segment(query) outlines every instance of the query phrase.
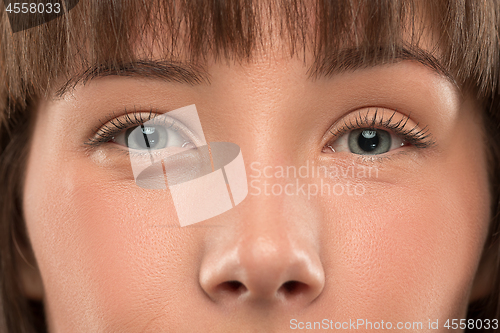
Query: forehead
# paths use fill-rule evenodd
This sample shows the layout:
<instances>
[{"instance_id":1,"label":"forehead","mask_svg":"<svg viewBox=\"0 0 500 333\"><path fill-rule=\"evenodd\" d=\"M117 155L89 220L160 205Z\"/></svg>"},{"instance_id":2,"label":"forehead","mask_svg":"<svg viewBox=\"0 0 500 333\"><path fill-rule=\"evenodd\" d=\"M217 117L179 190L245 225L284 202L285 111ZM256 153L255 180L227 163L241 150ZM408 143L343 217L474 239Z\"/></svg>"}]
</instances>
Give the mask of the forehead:
<instances>
[{"instance_id":1,"label":"forehead","mask_svg":"<svg viewBox=\"0 0 500 333\"><path fill-rule=\"evenodd\" d=\"M76 76L113 71L119 71L121 67L144 60L182 61L198 67L211 59L218 62L231 61L243 62L267 55L273 50L285 56L308 57L311 76L319 75L412 58L448 74L461 86L469 85L483 92L492 91L498 77L498 39L494 10L486 3L482 6L466 8L458 2L446 2L401 0L379 2L366 0L327 1L323 0L227 1L127 1L119 2L91 0L80 3L66 15L65 20L55 20L39 28L32 29L25 37L18 34L2 45L24 51L23 57L16 57L16 52L6 52L5 61L9 86L15 96L22 93L20 78L33 84L36 91L54 88L54 82L66 82Z\"/></svg>"},{"instance_id":2,"label":"forehead","mask_svg":"<svg viewBox=\"0 0 500 333\"><path fill-rule=\"evenodd\" d=\"M186 48L185 38L179 39L177 44L173 45L167 52L163 45L154 40L148 34L144 34L142 39L135 46L133 56L129 60L112 63L99 63L83 68L80 72L70 76L58 89L56 94L61 96L80 83L84 84L99 77L118 76L155 79L194 85L211 83L211 72L223 65L233 68L238 65L242 68L254 71L258 68L267 72L272 72L278 68L286 68L285 63L301 63L305 70L307 79L312 80L331 77L342 72L378 66L407 60L417 62L427 67L437 74L445 77L452 83L457 85L451 73L440 62L434 54L436 49L431 47L432 43L430 37L421 38L422 47L408 43L376 47L356 47L342 46L325 55L315 55L313 50L305 48L298 52L291 52L290 45L279 36L271 34L263 38L262 43L249 57L232 59L227 55L223 58L216 58L213 54L207 53L193 59ZM390 58L381 54L390 54ZM272 69L268 66L277 66Z\"/></svg>"},{"instance_id":3,"label":"forehead","mask_svg":"<svg viewBox=\"0 0 500 333\"><path fill-rule=\"evenodd\" d=\"M316 64L325 59L334 64L333 58L344 58L339 61L346 64L346 57L356 58L355 63L398 57L398 51L404 46L418 46L422 31L420 21L422 11L404 9L406 1L396 1L383 5L368 1L299 1L230 1L172 2L156 1L146 4L126 3L117 8L105 3L96 3L100 14L95 15L95 10L79 14L75 11L69 21L71 34L75 39L65 46L75 50L69 54L76 54L73 64L68 60L70 67L78 67L82 63L93 65L107 63L129 62L140 59L159 59L188 61L199 64L211 59L218 61L228 60L247 61L279 50L283 55L303 57L307 54L312 55ZM84 18L89 22L79 22Z\"/></svg>"},{"instance_id":4,"label":"forehead","mask_svg":"<svg viewBox=\"0 0 500 333\"><path fill-rule=\"evenodd\" d=\"M142 27L127 33L120 50L114 50L113 54L101 54L102 61L86 59L81 67L77 65L64 83L56 92L60 95L79 83L85 83L97 77L116 75L162 78L171 81L193 84L209 82L208 68L213 63L240 64L291 59L297 58L303 61L310 79L332 76L337 73L406 60L417 61L454 82L452 75L437 59L437 47L430 33L422 27L422 10L404 14L407 19L391 20L391 15L400 15L401 8L397 6L374 9L369 2L365 4L358 2L336 2L336 5L319 2L248 2L246 6L222 7L216 0L214 7L208 8L200 4L175 9L160 7L154 9L159 13L171 12L172 16L167 20L159 18L144 19L138 18L131 22L129 28L142 21ZM386 10L383 19L377 20L377 29L373 30L373 22L366 17L372 17L382 9ZM87 48L89 55L100 52L99 40L94 40L94 45ZM202 8L206 10L208 18L197 15ZM387 34L372 33L384 29ZM144 13L138 17L152 14Z\"/></svg>"}]
</instances>

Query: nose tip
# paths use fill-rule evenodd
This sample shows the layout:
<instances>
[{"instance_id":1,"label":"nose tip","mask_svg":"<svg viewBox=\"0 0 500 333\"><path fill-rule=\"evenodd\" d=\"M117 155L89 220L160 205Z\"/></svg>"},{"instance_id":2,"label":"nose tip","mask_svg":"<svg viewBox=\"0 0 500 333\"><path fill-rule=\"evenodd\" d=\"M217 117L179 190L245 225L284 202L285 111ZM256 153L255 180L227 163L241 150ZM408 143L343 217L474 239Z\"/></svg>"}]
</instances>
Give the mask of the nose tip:
<instances>
[{"instance_id":1,"label":"nose tip","mask_svg":"<svg viewBox=\"0 0 500 333\"><path fill-rule=\"evenodd\" d=\"M277 302L290 305L306 305L314 300L323 290L325 278L322 266L319 258L313 250L308 251L304 247L279 244L270 239L259 237L252 242L241 243L228 251L222 251L204 260L201 267L200 276L200 284L208 296L215 302L226 302L239 300L248 302L255 301Z\"/></svg>"}]
</instances>

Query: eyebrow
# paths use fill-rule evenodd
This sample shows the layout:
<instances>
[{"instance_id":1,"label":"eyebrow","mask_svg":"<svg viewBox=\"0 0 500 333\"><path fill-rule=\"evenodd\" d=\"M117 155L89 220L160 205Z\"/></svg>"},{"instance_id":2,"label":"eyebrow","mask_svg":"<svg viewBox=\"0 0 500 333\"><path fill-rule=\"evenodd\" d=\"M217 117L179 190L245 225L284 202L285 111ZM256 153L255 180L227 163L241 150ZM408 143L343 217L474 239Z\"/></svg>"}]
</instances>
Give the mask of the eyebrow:
<instances>
[{"instance_id":1,"label":"eyebrow","mask_svg":"<svg viewBox=\"0 0 500 333\"><path fill-rule=\"evenodd\" d=\"M361 49L355 48L345 49L317 58L308 71L310 79L327 78L339 73L380 66L386 64L391 64L406 60L411 61L416 61L440 75L446 78L457 87L459 87L451 73L441 64L437 58L430 53L420 48L414 47L395 47L388 49L381 48ZM72 77L56 91L56 96L61 97L71 89L75 88L79 84L85 84L94 79L109 76L136 77L141 78L158 79L169 82L183 83L191 85L210 84L210 75L202 66L192 63L177 62L171 61L138 60L122 64L110 65L103 64L92 66L83 72Z\"/></svg>"},{"instance_id":2,"label":"eyebrow","mask_svg":"<svg viewBox=\"0 0 500 333\"><path fill-rule=\"evenodd\" d=\"M71 89L73 89L79 84L85 84L94 79L103 77L112 76L147 78L159 79L164 81L182 83L192 85L196 85L204 83L210 83L210 76L207 71L200 66L194 64L169 61L141 60L121 64L111 65L104 64L92 66L83 72L72 77L61 86L56 92L56 96L61 97Z\"/></svg>"},{"instance_id":3,"label":"eyebrow","mask_svg":"<svg viewBox=\"0 0 500 333\"><path fill-rule=\"evenodd\" d=\"M423 49L416 47L402 47L394 46L389 48L376 47L368 48L360 48L362 49L352 48L344 49L334 54L318 57L312 66L308 70L310 78L315 79L322 77L330 77L338 73L379 66L387 64L392 64L403 61L415 61L430 69L436 73L446 78L457 87L460 87L451 72L431 53Z\"/></svg>"}]
</instances>

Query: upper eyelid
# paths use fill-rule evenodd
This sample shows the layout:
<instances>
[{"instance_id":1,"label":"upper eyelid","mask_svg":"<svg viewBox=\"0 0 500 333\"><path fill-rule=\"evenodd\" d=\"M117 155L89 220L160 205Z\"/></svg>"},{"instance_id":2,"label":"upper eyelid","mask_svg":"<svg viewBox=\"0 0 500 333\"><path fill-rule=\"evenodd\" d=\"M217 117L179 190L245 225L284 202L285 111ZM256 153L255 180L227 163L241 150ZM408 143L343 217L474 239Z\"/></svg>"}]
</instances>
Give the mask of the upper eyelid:
<instances>
[{"instance_id":1,"label":"upper eyelid","mask_svg":"<svg viewBox=\"0 0 500 333\"><path fill-rule=\"evenodd\" d=\"M117 115L115 111L107 115L103 120L99 118L99 124L93 130L86 143L90 144L99 136L105 136L109 129L111 125L117 128L125 126L131 126L136 123L139 125L140 121L145 122L150 120L156 116L156 114L160 114L151 109L148 111L138 111L134 105L133 111L128 111L126 107L121 113ZM147 118L142 118L143 114L147 114ZM125 122L121 121L125 118ZM131 114L134 118L132 120Z\"/></svg>"},{"instance_id":2,"label":"upper eyelid","mask_svg":"<svg viewBox=\"0 0 500 333\"><path fill-rule=\"evenodd\" d=\"M378 108L375 108L375 113L373 117L368 117L368 115L372 109L368 107L366 114L362 115L362 110L352 112L346 115L341 119L333 124L328 130L331 134L337 137L344 134L350 130L359 128L364 127L371 127L375 128L378 126L386 127L392 120L394 116L397 112L397 110L393 110L391 116L385 121L381 118L377 123ZM340 126L337 125L342 121L340 128L337 133L333 133L332 129ZM355 117L356 124L353 124L352 117L348 117L352 114L356 114L356 119ZM349 123L346 122L346 118L349 118Z\"/></svg>"}]
</instances>

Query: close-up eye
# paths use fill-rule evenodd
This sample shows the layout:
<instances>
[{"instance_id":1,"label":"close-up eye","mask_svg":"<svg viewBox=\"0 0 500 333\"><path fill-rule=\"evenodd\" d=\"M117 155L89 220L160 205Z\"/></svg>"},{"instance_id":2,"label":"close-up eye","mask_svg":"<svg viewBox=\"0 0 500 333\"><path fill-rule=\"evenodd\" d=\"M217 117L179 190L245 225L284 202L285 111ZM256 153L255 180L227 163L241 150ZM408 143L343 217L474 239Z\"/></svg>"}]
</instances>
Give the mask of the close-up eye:
<instances>
[{"instance_id":1,"label":"close-up eye","mask_svg":"<svg viewBox=\"0 0 500 333\"><path fill-rule=\"evenodd\" d=\"M106 123L96 132L95 136L89 139L88 144L93 145L98 145L104 143L113 143L139 152L146 150L159 150L172 147L187 148L194 148L198 140L192 132L184 124L177 120L166 115L155 115L151 113L133 113L112 119Z\"/></svg>"},{"instance_id":2,"label":"close-up eye","mask_svg":"<svg viewBox=\"0 0 500 333\"><path fill-rule=\"evenodd\" d=\"M426 127L421 128L408 117L393 111L374 109L362 110L349 115L344 119L337 123L329 130L329 134L333 136L323 148L323 153L330 153L347 152L360 155L380 155L401 147L408 146L414 146L420 148L428 147L434 143Z\"/></svg>"},{"instance_id":3,"label":"close-up eye","mask_svg":"<svg viewBox=\"0 0 500 333\"><path fill-rule=\"evenodd\" d=\"M124 146L130 149L141 150L149 149L154 150L163 149L169 147L183 147L192 146L192 142L183 135L177 130L170 127L167 128L165 125L154 125L156 126L140 124L142 125L133 127L121 132L113 137L111 141Z\"/></svg>"}]
</instances>

